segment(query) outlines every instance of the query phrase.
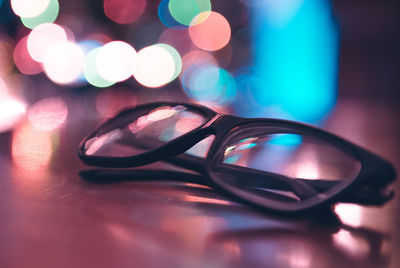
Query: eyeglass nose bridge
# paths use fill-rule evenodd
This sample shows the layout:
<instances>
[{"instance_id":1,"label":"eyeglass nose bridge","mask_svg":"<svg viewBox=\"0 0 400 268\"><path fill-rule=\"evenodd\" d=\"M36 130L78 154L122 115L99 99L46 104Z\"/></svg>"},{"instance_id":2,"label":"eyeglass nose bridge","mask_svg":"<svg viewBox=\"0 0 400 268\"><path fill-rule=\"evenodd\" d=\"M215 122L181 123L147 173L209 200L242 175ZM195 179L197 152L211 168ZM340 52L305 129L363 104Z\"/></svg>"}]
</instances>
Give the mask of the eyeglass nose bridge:
<instances>
[{"instance_id":1,"label":"eyeglass nose bridge","mask_svg":"<svg viewBox=\"0 0 400 268\"><path fill-rule=\"evenodd\" d=\"M209 148L209 153L213 147L221 141L227 132L233 129L242 122L246 121L246 119L234 116L222 114L216 114L208 120L205 124L198 129L192 131L186 135L174 141L171 141L162 148L168 157L163 161L171 162L202 173L205 171L206 167L205 163L206 159L200 157L183 154L188 150L203 140L211 136L215 137Z\"/></svg>"},{"instance_id":2,"label":"eyeglass nose bridge","mask_svg":"<svg viewBox=\"0 0 400 268\"><path fill-rule=\"evenodd\" d=\"M230 115L221 114L217 114L213 117L200 128L203 129L207 129L211 128L212 129L217 133L221 132L223 130L230 130L241 123L247 120L243 118Z\"/></svg>"}]
</instances>

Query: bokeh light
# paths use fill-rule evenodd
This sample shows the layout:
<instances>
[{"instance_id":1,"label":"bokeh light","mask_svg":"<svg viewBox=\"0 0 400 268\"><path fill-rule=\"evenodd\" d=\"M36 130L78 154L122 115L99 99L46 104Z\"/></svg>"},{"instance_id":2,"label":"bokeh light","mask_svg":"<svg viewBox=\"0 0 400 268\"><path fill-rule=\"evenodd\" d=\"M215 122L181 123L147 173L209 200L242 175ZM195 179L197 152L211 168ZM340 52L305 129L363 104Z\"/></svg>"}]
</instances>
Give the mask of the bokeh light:
<instances>
[{"instance_id":1,"label":"bokeh light","mask_svg":"<svg viewBox=\"0 0 400 268\"><path fill-rule=\"evenodd\" d=\"M320 0L318 1L267 1L262 5L253 8L254 19L251 26L258 31L252 34L251 41L253 45L254 60L253 65L263 77L263 86L254 92L255 97L263 107L279 107L280 111L275 108L273 112L264 113L264 116L297 120L314 124L322 122L333 107L336 101L338 57L338 37L337 22L333 16L330 2Z\"/></svg>"},{"instance_id":2,"label":"bokeh light","mask_svg":"<svg viewBox=\"0 0 400 268\"><path fill-rule=\"evenodd\" d=\"M23 169L35 171L40 170L46 169L50 162L53 150L52 141L52 136L51 132L46 131L42 130L36 128L28 122L24 124L17 129L13 133L12 142L12 146L11 150L14 163L19 167Z\"/></svg>"},{"instance_id":3,"label":"bokeh light","mask_svg":"<svg viewBox=\"0 0 400 268\"><path fill-rule=\"evenodd\" d=\"M117 23L123 24L127 24L135 22L143 13L146 7L146 0L105 0L103 5L106 16L111 20Z\"/></svg>"},{"instance_id":4,"label":"bokeh light","mask_svg":"<svg viewBox=\"0 0 400 268\"><path fill-rule=\"evenodd\" d=\"M84 71L86 63L87 58L89 53L95 49L99 48L104 44L98 41L89 39L84 39L86 40L81 41L78 43L77 44L81 49L84 52L85 58L82 68L82 71L78 77L76 85L82 85L87 84L88 81L87 80L85 76ZM95 65L95 60L94 62L94 67Z\"/></svg>"},{"instance_id":5,"label":"bokeh light","mask_svg":"<svg viewBox=\"0 0 400 268\"><path fill-rule=\"evenodd\" d=\"M96 57L96 64L97 70L101 77L106 80L112 82L118 82L123 81L127 79L132 75L135 70L137 66L137 54L135 50L132 46L125 42L119 41L113 41L106 44L100 48Z\"/></svg>"},{"instance_id":6,"label":"bokeh light","mask_svg":"<svg viewBox=\"0 0 400 268\"><path fill-rule=\"evenodd\" d=\"M64 29L60 26L56 24L48 23L44 23L34 28L30 33L28 37L27 45L29 53L33 59L39 62L43 62L46 55L50 47L51 47L57 43L66 42L67 40L67 35Z\"/></svg>"},{"instance_id":7,"label":"bokeh light","mask_svg":"<svg viewBox=\"0 0 400 268\"><path fill-rule=\"evenodd\" d=\"M83 50L76 44L71 42L64 42L62 43L58 43L51 47L48 51L44 60L44 70L46 74L53 82L61 84L68 84L73 82L77 80L81 73L83 69L84 59L85 59Z\"/></svg>"},{"instance_id":8,"label":"bokeh light","mask_svg":"<svg viewBox=\"0 0 400 268\"><path fill-rule=\"evenodd\" d=\"M58 15L59 11L59 4L58 0L50 0L50 1L46 9L40 14L36 16L32 17L21 17L21 21L25 27L32 29L41 24L46 23L51 23L55 21Z\"/></svg>"},{"instance_id":9,"label":"bokeh light","mask_svg":"<svg viewBox=\"0 0 400 268\"><path fill-rule=\"evenodd\" d=\"M50 2L50 0L11 0L11 6L15 14L21 17L30 18L35 17L39 15L45 11L48 6Z\"/></svg>"},{"instance_id":10,"label":"bokeh light","mask_svg":"<svg viewBox=\"0 0 400 268\"><path fill-rule=\"evenodd\" d=\"M170 0L168 5L170 13L175 20L185 25L190 25L195 17L204 12L211 12L211 4L210 0Z\"/></svg>"},{"instance_id":11,"label":"bokeh light","mask_svg":"<svg viewBox=\"0 0 400 268\"><path fill-rule=\"evenodd\" d=\"M7 86L5 82L0 78L0 133L8 130L12 128L22 117L26 111L26 105L21 101L9 94Z\"/></svg>"},{"instance_id":12,"label":"bokeh light","mask_svg":"<svg viewBox=\"0 0 400 268\"><path fill-rule=\"evenodd\" d=\"M0 133L8 130L12 128L23 116L26 112L26 105L22 102L14 98L9 97L11 98L5 99L1 99L0 102Z\"/></svg>"},{"instance_id":13,"label":"bokeh light","mask_svg":"<svg viewBox=\"0 0 400 268\"><path fill-rule=\"evenodd\" d=\"M124 88L109 88L103 90L97 95L96 100L96 106L97 110L101 116L108 118L114 116L118 112L126 108L135 106L137 103L137 99L131 90Z\"/></svg>"},{"instance_id":14,"label":"bokeh light","mask_svg":"<svg viewBox=\"0 0 400 268\"><path fill-rule=\"evenodd\" d=\"M192 40L195 45L204 50L209 51L213 51L218 50L222 48L227 45L231 37L231 30L230 26L228 22L224 16L216 12L213 11L211 12L202 13L195 17L189 29L189 33Z\"/></svg>"},{"instance_id":15,"label":"bokeh light","mask_svg":"<svg viewBox=\"0 0 400 268\"><path fill-rule=\"evenodd\" d=\"M181 69L181 60L179 55L176 50L168 45L164 44L164 45L157 44L150 46L144 48L138 52L138 67L134 75L135 79L141 84L148 87L159 87L168 83L174 79L177 75L177 71ZM174 55L171 54L172 49L174 51ZM170 49L166 49L167 46Z\"/></svg>"},{"instance_id":16,"label":"bokeh light","mask_svg":"<svg viewBox=\"0 0 400 268\"><path fill-rule=\"evenodd\" d=\"M182 60L180 55L177 50L173 47L167 44L161 43L157 44L154 46L158 46L164 49L171 55L174 60L175 67L175 71L172 77L170 78L169 82L173 81L180 73L182 69Z\"/></svg>"},{"instance_id":17,"label":"bokeh light","mask_svg":"<svg viewBox=\"0 0 400 268\"><path fill-rule=\"evenodd\" d=\"M161 1L158 8L158 15L160 20L166 27L171 28L179 29L183 29L187 28L187 26L183 24L180 23L173 18L169 9L169 4L170 0L161 0Z\"/></svg>"},{"instance_id":18,"label":"bokeh light","mask_svg":"<svg viewBox=\"0 0 400 268\"><path fill-rule=\"evenodd\" d=\"M28 36L25 36L19 41L15 47L14 52L14 61L16 66L20 72L24 74L31 75L37 74L43 71L42 65L33 59L29 54L27 44Z\"/></svg>"},{"instance_id":19,"label":"bokeh light","mask_svg":"<svg viewBox=\"0 0 400 268\"><path fill-rule=\"evenodd\" d=\"M227 105L233 100L236 94L236 84L235 80L230 73L223 69L213 65L202 64L198 64L189 68L185 73L182 80L185 93L192 99L206 104Z\"/></svg>"},{"instance_id":20,"label":"bokeh light","mask_svg":"<svg viewBox=\"0 0 400 268\"><path fill-rule=\"evenodd\" d=\"M84 64L84 68L83 70L85 79L86 79L88 83L92 85L97 87L101 87L101 88L110 86L114 84L114 82L109 81L102 78L98 72L96 62L98 53L100 49L101 48L97 48L93 50L86 56L86 58Z\"/></svg>"},{"instance_id":21,"label":"bokeh light","mask_svg":"<svg viewBox=\"0 0 400 268\"><path fill-rule=\"evenodd\" d=\"M187 69L196 64L202 64L218 66L216 59L210 54L207 52L199 50L194 50L184 55L182 59L182 71L180 75L181 79L182 79L183 74L186 73Z\"/></svg>"},{"instance_id":22,"label":"bokeh light","mask_svg":"<svg viewBox=\"0 0 400 268\"><path fill-rule=\"evenodd\" d=\"M67 117L68 113L68 108L65 102L60 98L46 98L36 103L29 109L28 114L28 118L32 125L38 129L42 130L51 131L56 129L60 127L65 121Z\"/></svg>"}]
</instances>

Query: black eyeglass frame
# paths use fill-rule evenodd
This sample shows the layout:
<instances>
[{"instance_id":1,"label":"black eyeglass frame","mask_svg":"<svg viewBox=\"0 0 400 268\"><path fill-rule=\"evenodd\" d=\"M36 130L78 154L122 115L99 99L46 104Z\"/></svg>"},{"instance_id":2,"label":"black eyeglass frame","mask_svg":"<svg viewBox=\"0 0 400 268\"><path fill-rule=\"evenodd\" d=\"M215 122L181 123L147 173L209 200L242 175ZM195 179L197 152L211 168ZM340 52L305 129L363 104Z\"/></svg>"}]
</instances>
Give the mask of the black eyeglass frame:
<instances>
[{"instance_id":1,"label":"black eyeglass frame","mask_svg":"<svg viewBox=\"0 0 400 268\"><path fill-rule=\"evenodd\" d=\"M205 175L206 184L235 200L266 211L281 213L298 213L305 212L345 200L350 193L368 188L375 192L383 190L385 186L394 181L395 177L395 170L389 162L374 154L334 134L319 128L305 124L281 119L261 118L244 118L228 115L220 114L206 107L195 104L168 102L157 102L142 105L125 110L102 124L94 131L81 141L78 152L79 158L86 164L93 166L115 168L124 168L141 166L158 161L166 161L184 168L196 171ZM276 204L272 206L262 199L256 200L254 195L245 197L242 192L234 187L221 183L215 176L212 170L213 161L218 150L223 142L236 132L254 126L276 126L289 127L310 135L319 137L336 145L348 149L360 161L361 167L360 171L354 179L342 182L337 186L326 192L324 198L312 198L301 203L301 205L290 208ZM187 133L160 146L138 155L125 157L94 156L85 154L85 144L89 140L105 133L104 129L110 128L122 118L136 110L150 111L161 106L179 106L183 106L204 116L205 120L200 126ZM215 136L205 158L184 154L189 148L211 135ZM384 203L393 196L392 192L386 194L381 203Z\"/></svg>"}]
</instances>

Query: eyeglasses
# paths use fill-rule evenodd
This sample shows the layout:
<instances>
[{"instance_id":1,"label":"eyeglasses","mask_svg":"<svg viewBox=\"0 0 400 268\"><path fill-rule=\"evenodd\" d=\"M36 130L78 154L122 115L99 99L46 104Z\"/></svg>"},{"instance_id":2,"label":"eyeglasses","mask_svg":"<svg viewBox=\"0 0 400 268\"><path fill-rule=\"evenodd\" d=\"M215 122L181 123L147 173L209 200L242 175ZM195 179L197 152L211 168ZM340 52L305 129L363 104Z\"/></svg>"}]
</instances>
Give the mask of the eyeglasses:
<instances>
[{"instance_id":1,"label":"eyeglasses","mask_svg":"<svg viewBox=\"0 0 400 268\"><path fill-rule=\"evenodd\" d=\"M354 202L364 204L382 205L393 197L393 191L386 191L386 186L395 179L395 171L390 163L372 153L333 134L309 125L278 119L247 119L218 113L200 105L166 102L145 104L123 111L101 125L81 142L78 154L83 162L92 166L116 168L136 167L158 161L166 161L202 174L206 184L235 200L264 210L284 213L308 211L338 202ZM213 138L204 157L192 154L193 147L209 137Z\"/></svg>"}]
</instances>

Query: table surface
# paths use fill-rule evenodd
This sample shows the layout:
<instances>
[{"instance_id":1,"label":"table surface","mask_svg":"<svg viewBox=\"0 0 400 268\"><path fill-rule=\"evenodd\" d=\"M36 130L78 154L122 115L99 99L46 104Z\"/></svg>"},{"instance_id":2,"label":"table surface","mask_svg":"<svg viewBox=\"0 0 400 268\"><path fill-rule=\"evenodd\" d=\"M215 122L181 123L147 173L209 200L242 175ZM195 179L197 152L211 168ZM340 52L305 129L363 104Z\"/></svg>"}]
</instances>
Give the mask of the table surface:
<instances>
[{"instance_id":1,"label":"table surface","mask_svg":"<svg viewBox=\"0 0 400 268\"><path fill-rule=\"evenodd\" d=\"M399 246L400 239L399 194L388 204L381 208L368 207L349 204L339 204L333 209L342 223L338 224L320 223L310 219L288 219L259 212L233 202L210 189L187 183L129 181L113 183L94 183L80 179L78 172L86 167L76 158L76 150L81 139L100 121L85 115L82 98L68 96L66 100L70 109L66 124L50 137L27 131L24 123L14 131L0 134L0 267L266 267L400 267ZM400 149L399 143L400 129L398 105L352 99L340 99L336 108L328 119L324 127L390 160L399 171ZM48 144L45 139L50 139L50 145L57 144L57 149L51 152L51 158L46 158ZM29 165L43 165L33 172ZM391 186L399 193L399 181ZM19 143L25 143L19 150Z\"/></svg>"}]
</instances>

